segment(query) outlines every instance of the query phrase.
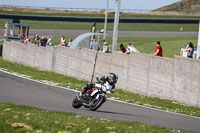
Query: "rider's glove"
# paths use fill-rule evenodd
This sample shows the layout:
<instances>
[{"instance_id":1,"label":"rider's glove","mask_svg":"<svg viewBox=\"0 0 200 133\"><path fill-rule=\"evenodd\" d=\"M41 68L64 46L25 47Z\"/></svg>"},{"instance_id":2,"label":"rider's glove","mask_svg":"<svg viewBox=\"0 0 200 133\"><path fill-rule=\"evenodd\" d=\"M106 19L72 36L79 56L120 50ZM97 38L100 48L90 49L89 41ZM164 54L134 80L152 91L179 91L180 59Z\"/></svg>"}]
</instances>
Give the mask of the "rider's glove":
<instances>
[{"instance_id":1,"label":"rider's glove","mask_svg":"<svg viewBox=\"0 0 200 133\"><path fill-rule=\"evenodd\" d=\"M114 93L114 89L113 90L112 88L111 93Z\"/></svg>"}]
</instances>

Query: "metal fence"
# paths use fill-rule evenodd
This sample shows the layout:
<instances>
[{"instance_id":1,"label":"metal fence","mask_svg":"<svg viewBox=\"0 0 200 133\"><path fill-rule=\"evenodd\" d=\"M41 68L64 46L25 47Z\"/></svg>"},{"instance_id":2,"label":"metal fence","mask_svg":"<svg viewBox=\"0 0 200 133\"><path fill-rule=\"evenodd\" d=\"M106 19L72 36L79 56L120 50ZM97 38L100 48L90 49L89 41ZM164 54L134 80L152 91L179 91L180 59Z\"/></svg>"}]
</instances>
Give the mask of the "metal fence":
<instances>
[{"instance_id":1,"label":"metal fence","mask_svg":"<svg viewBox=\"0 0 200 133\"><path fill-rule=\"evenodd\" d=\"M28 9L26 8L33 9L48 9L57 10L72 11L82 11L97 12L101 12L106 10L102 8L78 8L62 7L50 7L34 6L22 6L6 5L0 5L1 8L21 8ZM134 9L120 9L121 12L132 13L146 13L152 11L150 10ZM108 9L109 12L113 12L116 10L114 9Z\"/></svg>"},{"instance_id":2,"label":"metal fence","mask_svg":"<svg viewBox=\"0 0 200 133\"><path fill-rule=\"evenodd\" d=\"M16 19L21 20L19 19L26 20L32 20L49 21L60 21L77 22L99 22L103 23L105 21L104 18L86 18L68 17L57 17L39 16L34 16L16 15L1 15L0 13L0 18L8 19L12 19L14 20ZM188 20L184 19L119 19L119 22L124 23L162 23L185 24L198 24L199 22L199 20L193 19ZM109 23L113 23L114 21L114 19L112 18L110 18L106 21Z\"/></svg>"}]
</instances>

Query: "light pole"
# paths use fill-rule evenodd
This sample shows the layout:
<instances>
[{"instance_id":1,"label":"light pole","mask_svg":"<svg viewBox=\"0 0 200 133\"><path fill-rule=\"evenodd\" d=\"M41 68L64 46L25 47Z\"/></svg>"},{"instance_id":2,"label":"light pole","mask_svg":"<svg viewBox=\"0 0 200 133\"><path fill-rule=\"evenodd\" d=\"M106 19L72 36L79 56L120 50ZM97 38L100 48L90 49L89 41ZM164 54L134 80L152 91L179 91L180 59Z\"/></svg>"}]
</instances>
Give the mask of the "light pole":
<instances>
[{"instance_id":1,"label":"light pole","mask_svg":"<svg viewBox=\"0 0 200 133\"><path fill-rule=\"evenodd\" d=\"M104 34L103 39L106 40L106 34L107 26L107 22L108 10L109 4L109 0L107 0L106 8L105 13L105 17L104 30Z\"/></svg>"},{"instance_id":2,"label":"light pole","mask_svg":"<svg viewBox=\"0 0 200 133\"><path fill-rule=\"evenodd\" d=\"M118 28L119 20L120 6L120 0L116 0L116 4L115 15L114 23L113 34L112 49L112 51L116 51L117 40L118 36Z\"/></svg>"}]
</instances>

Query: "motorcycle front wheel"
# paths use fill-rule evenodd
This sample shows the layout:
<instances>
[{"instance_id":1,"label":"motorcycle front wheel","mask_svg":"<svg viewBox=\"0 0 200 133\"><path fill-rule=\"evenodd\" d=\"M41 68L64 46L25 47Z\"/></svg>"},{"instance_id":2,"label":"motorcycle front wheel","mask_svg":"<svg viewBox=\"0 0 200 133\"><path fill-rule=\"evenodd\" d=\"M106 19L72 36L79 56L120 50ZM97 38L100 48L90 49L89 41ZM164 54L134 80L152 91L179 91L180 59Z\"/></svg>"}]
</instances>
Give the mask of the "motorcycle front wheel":
<instances>
[{"instance_id":1,"label":"motorcycle front wheel","mask_svg":"<svg viewBox=\"0 0 200 133\"><path fill-rule=\"evenodd\" d=\"M103 103L104 101L104 97L103 96L99 96L99 98L94 100L90 106L90 110L92 111L96 111Z\"/></svg>"},{"instance_id":2,"label":"motorcycle front wheel","mask_svg":"<svg viewBox=\"0 0 200 133\"><path fill-rule=\"evenodd\" d=\"M82 105L81 101L77 99L77 97L73 100L72 105L74 108L80 108Z\"/></svg>"}]
</instances>

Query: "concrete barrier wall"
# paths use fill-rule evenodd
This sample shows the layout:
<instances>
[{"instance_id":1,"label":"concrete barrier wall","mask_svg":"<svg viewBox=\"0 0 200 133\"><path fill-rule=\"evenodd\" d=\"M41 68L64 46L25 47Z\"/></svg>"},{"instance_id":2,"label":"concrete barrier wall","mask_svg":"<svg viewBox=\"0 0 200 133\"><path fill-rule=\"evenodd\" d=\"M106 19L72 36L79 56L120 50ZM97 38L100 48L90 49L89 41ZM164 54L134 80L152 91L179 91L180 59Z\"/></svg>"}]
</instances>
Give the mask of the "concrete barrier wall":
<instances>
[{"instance_id":1,"label":"concrete barrier wall","mask_svg":"<svg viewBox=\"0 0 200 133\"><path fill-rule=\"evenodd\" d=\"M171 82L172 78L173 64L173 60L171 59L164 58L147 55L145 54L131 53L130 58L129 64L128 83L127 81L128 86L127 89L131 91L132 89L136 92L141 93L146 95L160 97L170 99Z\"/></svg>"},{"instance_id":2,"label":"concrete barrier wall","mask_svg":"<svg viewBox=\"0 0 200 133\"><path fill-rule=\"evenodd\" d=\"M174 100L180 101L187 104L196 106L200 106L200 61L195 60L181 57L175 56L174 62L175 62L174 66L173 77L173 85L172 87L173 91L172 96Z\"/></svg>"},{"instance_id":3,"label":"concrete barrier wall","mask_svg":"<svg viewBox=\"0 0 200 133\"><path fill-rule=\"evenodd\" d=\"M75 50L70 48L62 47L57 47L56 61L56 65L55 72L70 76L83 79L90 81L91 79L94 67L94 62L96 54L96 51L84 49L85 50Z\"/></svg>"},{"instance_id":4,"label":"concrete barrier wall","mask_svg":"<svg viewBox=\"0 0 200 133\"><path fill-rule=\"evenodd\" d=\"M195 60L176 56L172 59L161 57L157 57L145 54L139 53L132 53L128 55L116 52L111 53L113 54L104 53L86 49L79 50L75 50L70 48L62 47L38 47L34 45L25 45L20 43L12 42L6 42L5 40L3 48L3 58L11 61L16 62L35 67L45 70L51 70L65 75L90 81L94 71L94 77L99 77L105 75L107 75L111 72L117 73L119 76L119 80L117 84L117 88L124 89L129 91L151 96L172 100L178 101L189 105L200 106L200 60ZM96 60L95 70L94 68L95 58Z\"/></svg>"},{"instance_id":5,"label":"concrete barrier wall","mask_svg":"<svg viewBox=\"0 0 200 133\"><path fill-rule=\"evenodd\" d=\"M54 47L49 47L43 48L45 47L40 47L30 44L26 45L18 42L10 42L4 41L3 49L4 47L3 54L3 58L14 62L21 63L25 65L36 67L43 70L51 70L52 60L52 48Z\"/></svg>"},{"instance_id":6,"label":"concrete barrier wall","mask_svg":"<svg viewBox=\"0 0 200 133\"><path fill-rule=\"evenodd\" d=\"M139 54L131 53L130 55L129 66L129 70L127 83L128 87L127 85L128 90L132 90L138 93L141 93L147 95L148 93L149 73L150 75L150 61L151 57L150 56L146 56L143 54Z\"/></svg>"},{"instance_id":7,"label":"concrete barrier wall","mask_svg":"<svg viewBox=\"0 0 200 133\"><path fill-rule=\"evenodd\" d=\"M126 85L128 71L129 57L127 54L123 54L114 52L111 54L99 52L97 58L95 72L95 77L104 76L102 75L107 75L111 72L117 73L119 76L120 77L118 82L116 87L126 89L127 83Z\"/></svg>"},{"instance_id":8,"label":"concrete barrier wall","mask_svg":"<svg viewBox=\"0 0 200 133\"><path fill-rule=\"evenodd\" d=\"M150 56L145 54L131 53L130 55L119 53L106 54L104 53L99 53L98 56L97 61L97 65L95 71L95 76L99 76L103 74L107 74L110 72L114 72L118 74L120 78L119 77L119 81L117 85L118 88L122 88L133 92L141 93L145 95L160 97L170 99L171 97L171 90L172 86L171 85L173 69L174 62L172 59L156 57L154 56Z\"/></svg>"}]
</instances>

